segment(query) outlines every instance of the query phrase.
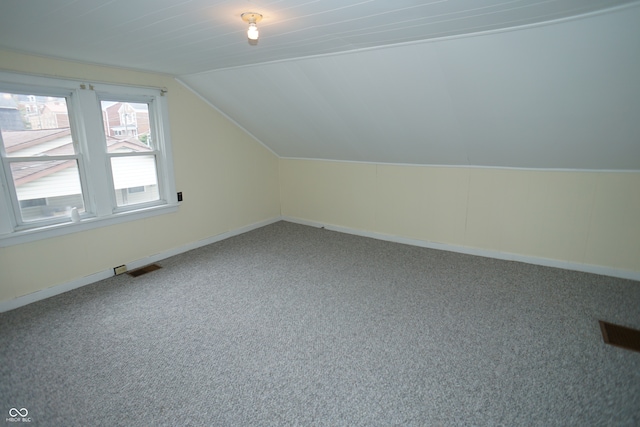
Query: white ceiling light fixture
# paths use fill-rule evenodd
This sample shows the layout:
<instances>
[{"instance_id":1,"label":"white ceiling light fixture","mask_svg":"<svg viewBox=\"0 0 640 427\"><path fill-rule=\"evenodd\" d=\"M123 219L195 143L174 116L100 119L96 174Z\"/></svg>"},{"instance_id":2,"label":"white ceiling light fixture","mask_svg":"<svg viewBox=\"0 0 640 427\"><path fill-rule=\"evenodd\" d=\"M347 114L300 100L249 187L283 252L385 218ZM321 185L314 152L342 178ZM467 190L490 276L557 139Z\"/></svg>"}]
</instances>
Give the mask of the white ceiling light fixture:
<instances>
[{"instance_id":1,"label":"white ceiling light fixture","mask_svg":"<svg viewBox=\"0 0 640 427\"><path fill-rule=\"evenodd\" d=\"M261 21L263 17L262 14L257 13L253 12L246 12L242 14L241 13L241 17L244 21L249 23L249 27L247 33L248 39L251 41L257 41L259 36L259 31L258 31L256 23Z\"/></svg>"}]
</instances>

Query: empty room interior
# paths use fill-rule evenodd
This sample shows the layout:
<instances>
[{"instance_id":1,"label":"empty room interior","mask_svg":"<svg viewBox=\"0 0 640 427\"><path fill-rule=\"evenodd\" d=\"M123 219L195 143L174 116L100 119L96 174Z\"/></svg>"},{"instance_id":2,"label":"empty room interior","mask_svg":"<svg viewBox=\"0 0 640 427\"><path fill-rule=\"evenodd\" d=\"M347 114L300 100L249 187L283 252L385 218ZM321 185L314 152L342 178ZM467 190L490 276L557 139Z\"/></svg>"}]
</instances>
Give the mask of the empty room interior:
<instances>
[{"instance_id":1,"label":"empty room interior","mask_svg":"<svg viewBox=\"0 0 640 427\"><path fill-rule=\"evenodd\" d=\"M204 426L329 425L640 425L640 1L614 0L321 0L35 0L2 2L0 11L0 410L8 425L200 425Z\"/></svg>"}]
</instances>

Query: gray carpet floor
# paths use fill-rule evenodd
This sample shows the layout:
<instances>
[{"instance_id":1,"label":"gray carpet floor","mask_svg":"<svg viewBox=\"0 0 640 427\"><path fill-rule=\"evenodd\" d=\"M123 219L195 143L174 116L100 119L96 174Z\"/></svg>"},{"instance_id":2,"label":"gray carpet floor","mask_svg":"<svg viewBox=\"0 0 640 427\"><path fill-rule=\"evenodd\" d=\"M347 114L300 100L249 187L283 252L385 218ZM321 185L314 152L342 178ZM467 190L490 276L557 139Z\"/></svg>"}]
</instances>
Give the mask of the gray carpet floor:
<instances>
[{"instance_id":1,"label":"gray carpet floor","mask_svg":"<svg viewBox=\"0 0 640 427\"><path fill-rule=\"evenodd\" d=\"M33 425L54 426L392 426L460 426L640 425L640 353L603 344L598 319L640 328L640 282L396 244L281 222L161 261L162 269L138 277L118 276L0 315L0 410L7 419L10 408L27 408Z\"/></svg>"}]
</instances>

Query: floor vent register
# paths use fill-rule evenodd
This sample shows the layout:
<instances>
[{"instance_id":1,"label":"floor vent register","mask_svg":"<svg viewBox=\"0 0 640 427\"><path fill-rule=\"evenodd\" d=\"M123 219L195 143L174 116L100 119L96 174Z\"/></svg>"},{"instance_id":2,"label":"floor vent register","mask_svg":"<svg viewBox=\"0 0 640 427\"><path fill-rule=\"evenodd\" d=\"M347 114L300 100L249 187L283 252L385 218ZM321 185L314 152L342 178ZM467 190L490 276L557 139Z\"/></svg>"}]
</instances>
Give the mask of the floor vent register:
<instances>
[{"instance_id":1,"label":"floor vent register","mask_svg":"<svg viewBox=\"0 0 640 427\"><path fill-rule=\"evenodd\" d=\"M150 272L157 270L161 268L161 266L157 264L152 264L133 270L129 271L128 273L130 276L137 277Z\"/></svg>"},{"instance_id":2,"label":"floor vent register","mask_svg":"<svg viewBox=\"0 0 640 427\"><path fill-rule=\"evenodd\" d=\"M633 329L628 327L613 324L599 320L600 325L604 342L611 345L631 350L640 352L640 330Z\"/></svg>"}]
</instances>

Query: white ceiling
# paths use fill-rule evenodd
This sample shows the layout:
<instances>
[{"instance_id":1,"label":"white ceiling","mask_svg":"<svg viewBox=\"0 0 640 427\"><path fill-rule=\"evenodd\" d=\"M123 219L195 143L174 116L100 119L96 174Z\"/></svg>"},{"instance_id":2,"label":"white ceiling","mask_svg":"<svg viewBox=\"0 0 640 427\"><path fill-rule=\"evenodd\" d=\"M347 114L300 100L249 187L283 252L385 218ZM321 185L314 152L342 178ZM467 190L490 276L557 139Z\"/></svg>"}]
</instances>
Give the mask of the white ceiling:
<instances>
[{"instance_id":1,"label":"white ceiling","mask_svg":"<svg viewBox=\"0 0 640 427\"><path fill-rule=\"evenodd\" d=\"M0 5L0 48L88 62L172 74L280 156L397 163L583 169L640 169L640 1L634 0L255 0L9 0ZM262 12L261 37L257 46L248 45L241 12Z\"/></svg>"}]
</instances>

